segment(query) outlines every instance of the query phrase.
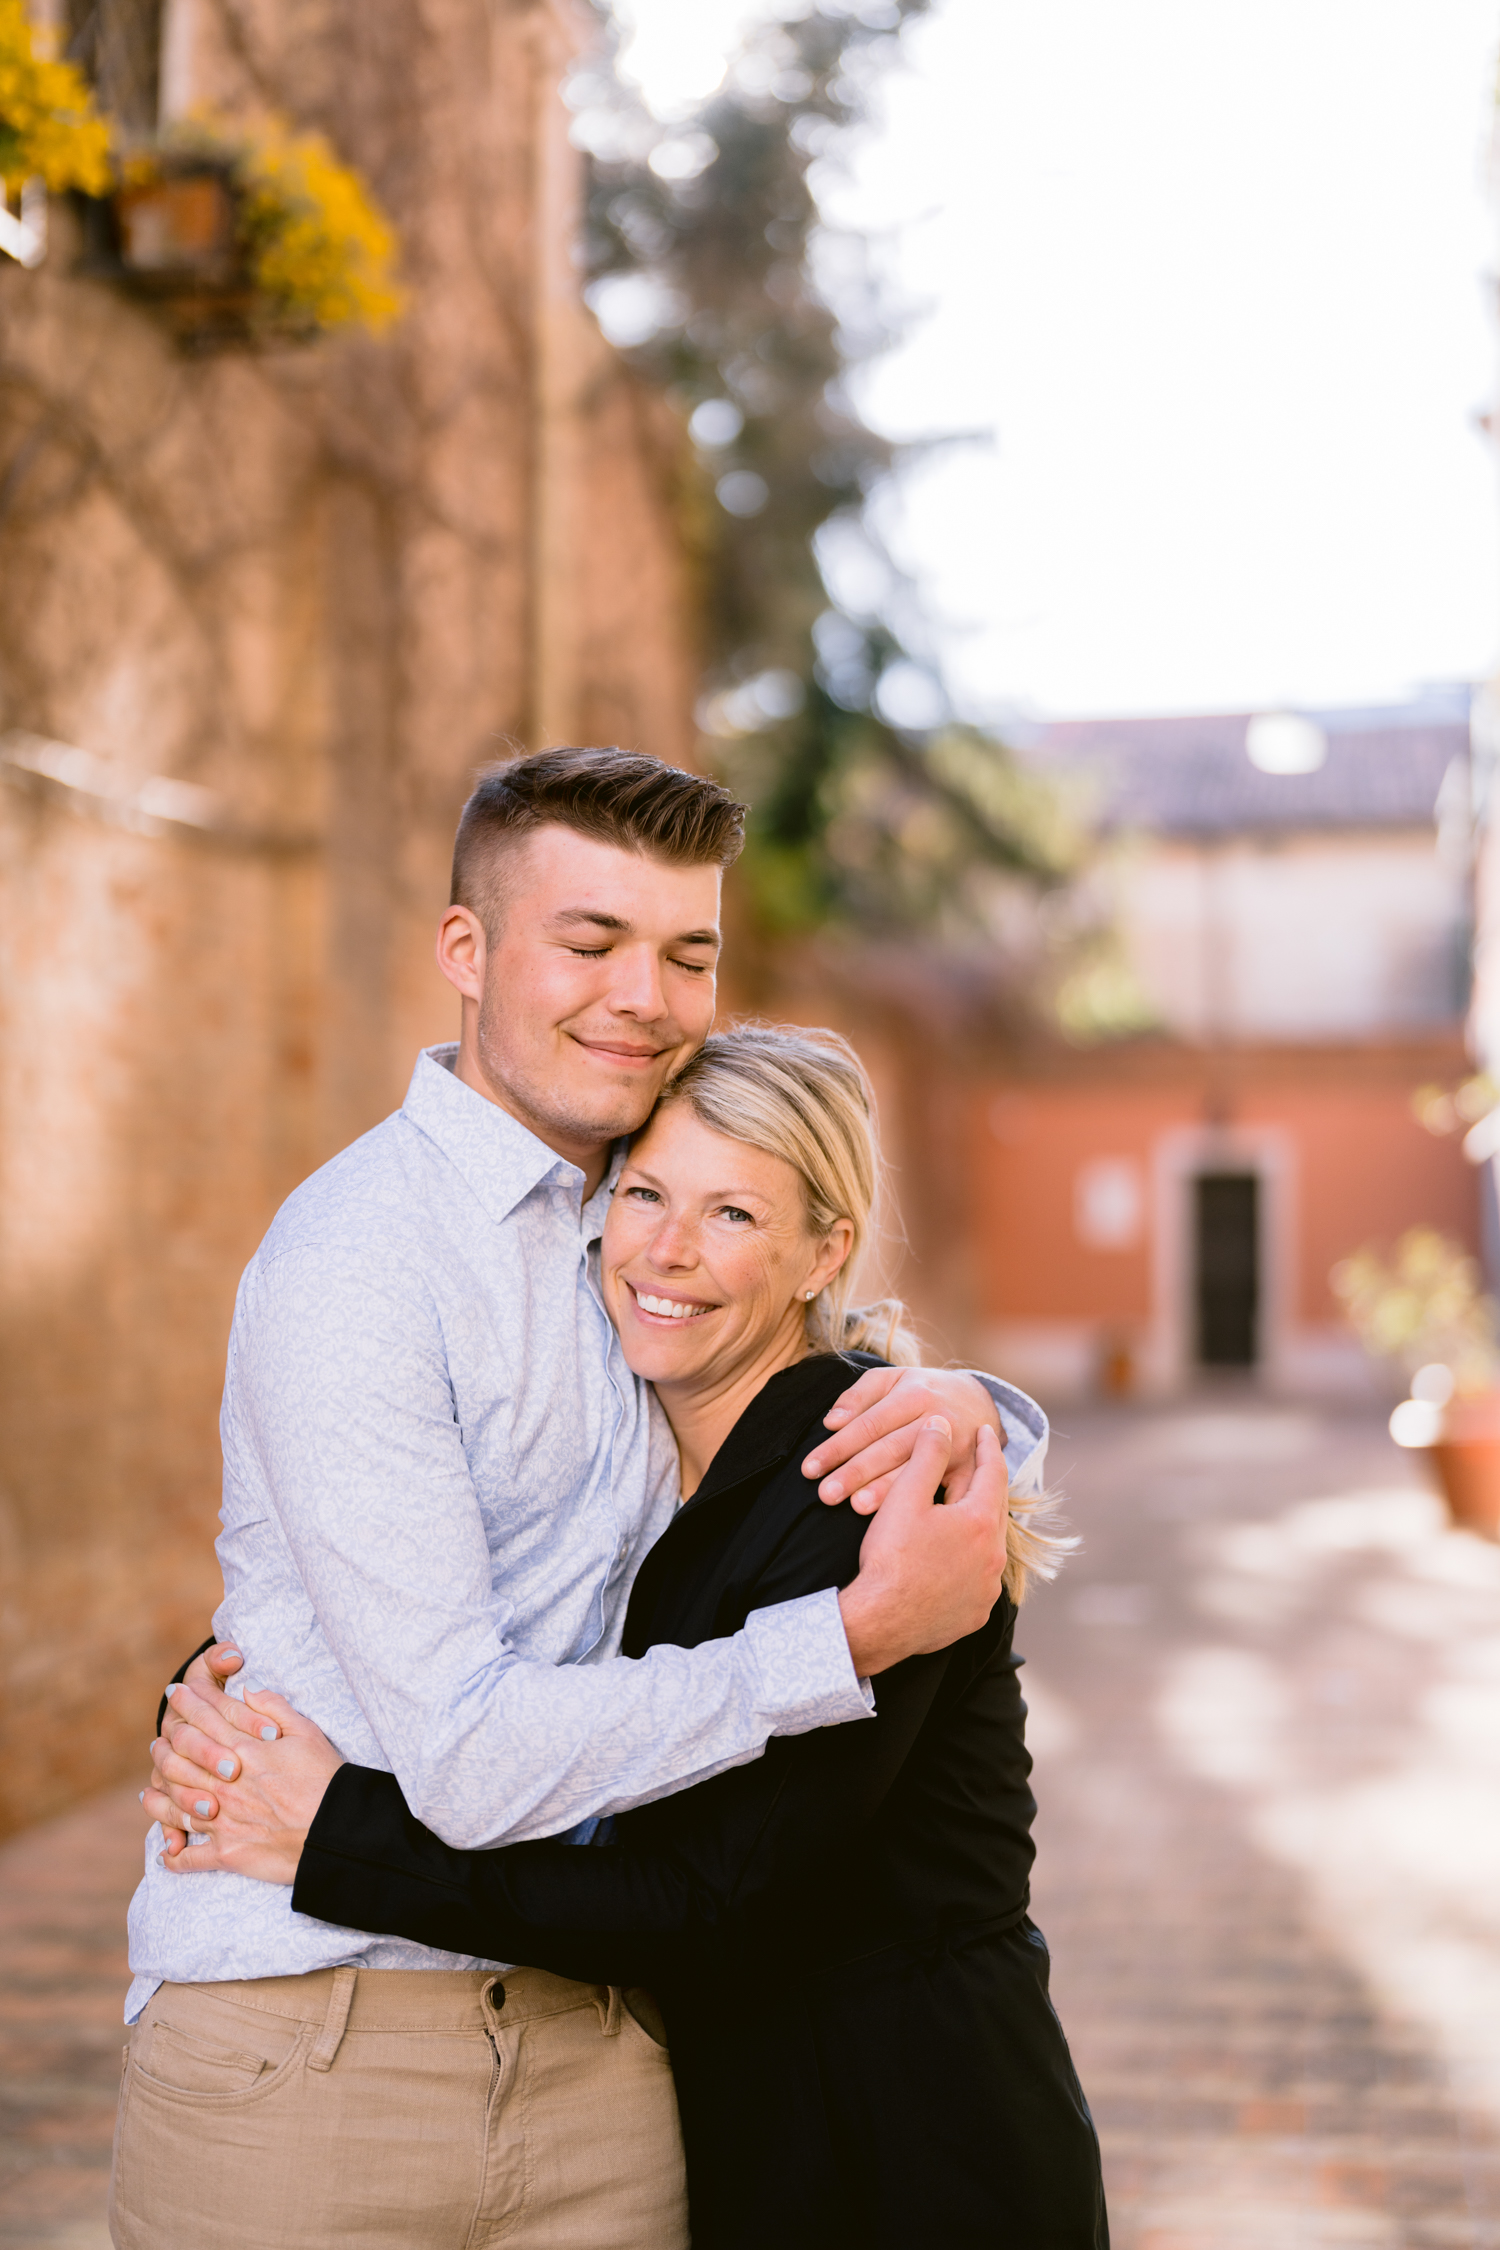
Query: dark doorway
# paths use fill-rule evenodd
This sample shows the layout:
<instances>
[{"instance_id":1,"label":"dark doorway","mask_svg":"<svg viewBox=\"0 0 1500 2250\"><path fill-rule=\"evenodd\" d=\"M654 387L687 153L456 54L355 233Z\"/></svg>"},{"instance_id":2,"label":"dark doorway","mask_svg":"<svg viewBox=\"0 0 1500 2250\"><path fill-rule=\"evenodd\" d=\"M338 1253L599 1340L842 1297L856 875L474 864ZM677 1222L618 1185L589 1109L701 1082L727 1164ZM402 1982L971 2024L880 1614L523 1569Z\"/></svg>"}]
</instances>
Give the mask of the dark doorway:
<instances>
[{"instance_id":1,"label":"dark doorway","mask_svg":"<svg viewBox=\"0 0 1500 2250\"><path fill-rule=\"evenodd\" d=\"M1259 1182L1254 1174L1217 1173L1198 1176L1194 1182L1194 1221L1196 1292L1197 1359L1205 1367L1249 1367L1255 1365L1259 1290Z\"/></svg>"}]
</instances>

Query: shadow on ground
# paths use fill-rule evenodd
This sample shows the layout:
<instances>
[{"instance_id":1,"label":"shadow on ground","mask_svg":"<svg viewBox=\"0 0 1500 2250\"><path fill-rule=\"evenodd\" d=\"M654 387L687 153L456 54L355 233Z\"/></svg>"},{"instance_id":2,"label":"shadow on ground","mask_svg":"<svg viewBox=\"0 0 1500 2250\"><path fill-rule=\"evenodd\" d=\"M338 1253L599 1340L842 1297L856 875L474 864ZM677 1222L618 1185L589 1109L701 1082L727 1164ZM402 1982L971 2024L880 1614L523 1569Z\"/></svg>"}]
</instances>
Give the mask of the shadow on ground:
<instances>
[{"instance_id":1,"label":"shadow on ground","mask_svg":"<svg viewBox=\"0 0 1500 2250\"><path fill-rule=\"evenodd\" d=\"M1500 2250L1500 1550L1447 1530L1415 1464L1392 1449L1379 1419L1237 1402L1066 1416L1053 1461L1086 1550L1021 1619L1041 1807L1036 1912L1054 1947L1056 1993L1104 2138L1116 2250ZM0 1850L0 2243L7 2250L107 2250L104 2205L122 2034L125 1905L141 1864L139 1807L127 1789Z\"/></svg>"},{"instance_id":2,"label":"shadow on ground","mask_svg":"<svg viewBox=\"0 0 1500 2250\"><path fill-rule=\"evenodd\" d=\"M1035 1912L1054 1946L1055 1993L1102 2131L1117 2250L1486 2250L1500 2244L1500 1550L1449 1530L1416 1462L1392 1448L1379 1419L1244 1403L1064 1416L1053 1459L1085 1552L1021 1619L1041 1810Z\"/></svg>"}]
</instances>

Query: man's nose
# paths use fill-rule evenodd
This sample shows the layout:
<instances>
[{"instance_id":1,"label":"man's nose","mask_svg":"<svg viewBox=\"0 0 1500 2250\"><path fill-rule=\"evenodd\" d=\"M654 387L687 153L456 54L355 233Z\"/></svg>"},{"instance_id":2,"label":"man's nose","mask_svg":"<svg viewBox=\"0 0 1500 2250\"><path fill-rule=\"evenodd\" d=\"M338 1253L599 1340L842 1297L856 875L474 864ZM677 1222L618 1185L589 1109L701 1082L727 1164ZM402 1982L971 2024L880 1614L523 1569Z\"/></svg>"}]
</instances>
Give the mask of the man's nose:
<instances>
[{"instance_id":1,"label":"man's nose","mask_svg":"<svg viewBox=\"0 0 1500 2250\"><path fill-rule=\"evenodd\" d=\"M617 956L618 972L610 992L610 1003L615 1012L631 1015L644 1022L657 1021L667 1014L660 962L655 948L643 945L626 949Z\"/></svg>"}]
</instances>

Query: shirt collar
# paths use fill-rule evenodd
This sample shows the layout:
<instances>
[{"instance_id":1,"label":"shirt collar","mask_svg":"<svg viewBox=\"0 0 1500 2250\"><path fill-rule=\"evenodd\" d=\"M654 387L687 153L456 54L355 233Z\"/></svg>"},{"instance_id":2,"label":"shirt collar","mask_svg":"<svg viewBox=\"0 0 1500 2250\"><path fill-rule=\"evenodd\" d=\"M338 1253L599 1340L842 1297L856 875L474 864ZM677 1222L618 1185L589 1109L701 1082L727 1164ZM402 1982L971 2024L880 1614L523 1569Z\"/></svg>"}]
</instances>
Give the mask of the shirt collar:
<instances>
[{"instance_id":1,"label":"shirt collar","mask_svg":"<svg viewBox=\"0 0 1500 2250\"><path fill-rule=\"evenodd\" d=\"M754 1397L719 1448L686 1508L691 1508L789 1456L810 1426L865 1369L838 1354L813 1354L775 1373Z\"/></svg>"},{"instance_id":2,"label":"shirt collar","mask_svg":"<svg viewBox=\"0 0 1500 2250\"><path fill-rule=\"evenodd\" d=\"M421 1051L400 1113L450 1158L491 1219L502 1224L533 1189L549 1180L579 1195L584 1176L577 1166L557 1155L508 1112L471 1089L456 1076L457 1043L447 1043ZM618 1170L618 1158L612 1163L610 1177ZM586 1208L593 1213L597 1195Z\"/></svg>"}]
</instances>

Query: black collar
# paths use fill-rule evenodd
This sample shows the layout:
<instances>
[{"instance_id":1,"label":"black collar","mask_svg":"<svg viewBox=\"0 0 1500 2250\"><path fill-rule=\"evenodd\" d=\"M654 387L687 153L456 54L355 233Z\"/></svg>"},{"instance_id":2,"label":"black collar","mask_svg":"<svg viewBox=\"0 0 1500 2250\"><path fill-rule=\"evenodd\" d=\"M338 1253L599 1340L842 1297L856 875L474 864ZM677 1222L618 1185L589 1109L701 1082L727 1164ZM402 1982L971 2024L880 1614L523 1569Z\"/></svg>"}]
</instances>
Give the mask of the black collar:
<instances>
[{"instance_id":1,"label":"black collar","mask_svg":"<svg viewBox=\"0 0 1500 2250\"><path fill-rule=\"evenodd\" d=\"M817 1420L868 1366L882 1364L869 1356L826 1353L811 1356L775 1373L750 1402L714 1456L700 1484L680 1513L716 1496L747 1478L789 1457L810 1425Z\"/></svg>"}]
</instances>

